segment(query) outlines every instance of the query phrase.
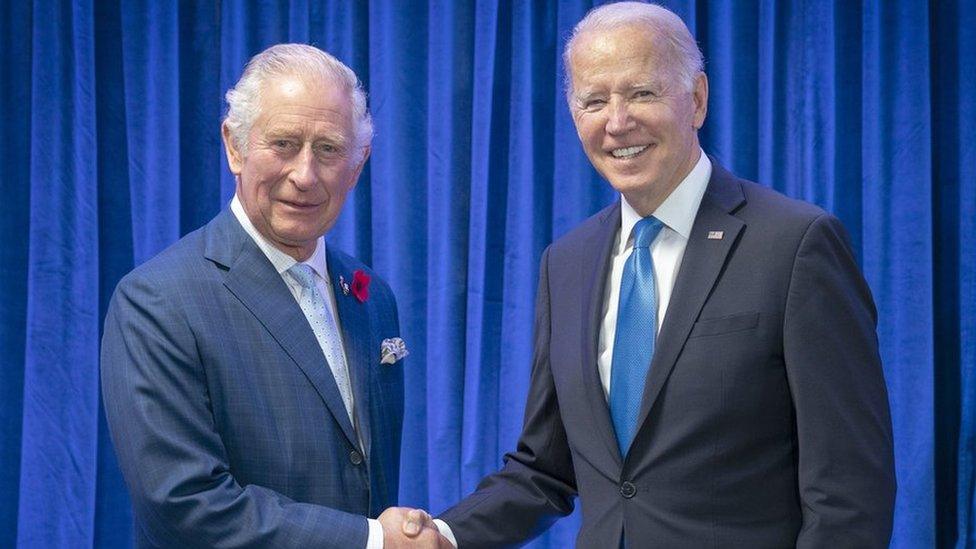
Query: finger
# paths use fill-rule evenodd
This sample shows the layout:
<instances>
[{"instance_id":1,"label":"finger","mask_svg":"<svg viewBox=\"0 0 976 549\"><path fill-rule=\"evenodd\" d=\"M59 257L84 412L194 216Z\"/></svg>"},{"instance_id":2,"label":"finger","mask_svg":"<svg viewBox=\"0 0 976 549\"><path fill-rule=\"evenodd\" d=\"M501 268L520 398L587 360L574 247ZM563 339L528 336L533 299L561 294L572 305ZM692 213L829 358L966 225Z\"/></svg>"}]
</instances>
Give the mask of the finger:
<instances>
[{"instance_id":1,"label":"finger","mask_svg":"<svg viewBox=\"0 0 976 549\"><path fill-rule=\"evenodd\" d=\"M409 537L413 537L420 533L422 527L421 523L414 512L412 511L407 513L402 524L402 532Z\"/></svg>"},{"instance_id":2,"label":"finger","mask_svg":"<svg viewBox=\"0 0 976 549\"><path fill-rule=\"evenodd\" d=\"M432 523L432 518L425 510L421 509L414 509L408 512L409 517L419 523L419 524L428 525Z\"/></svg>"}]
</instances>

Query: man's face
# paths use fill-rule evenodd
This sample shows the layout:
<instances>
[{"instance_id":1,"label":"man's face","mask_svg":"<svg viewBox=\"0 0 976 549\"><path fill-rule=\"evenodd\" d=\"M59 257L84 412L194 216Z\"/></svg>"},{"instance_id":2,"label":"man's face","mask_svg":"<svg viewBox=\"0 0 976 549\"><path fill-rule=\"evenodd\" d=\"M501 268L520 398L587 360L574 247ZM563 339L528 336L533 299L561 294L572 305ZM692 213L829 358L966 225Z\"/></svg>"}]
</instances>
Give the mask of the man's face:
<instances>
[{"instance_id":1,"label":"man's face","mask_svg":"<svg viewBox=\"0 0 976 549\"><path fill-rule=\"evenodd\" d=\"M304 260L314 251L316 240L334 225L348 193L354 186L368 154L356 144L352 111L347 92L331 83L293 77L282 77L268 82L262 91L261 110L250 131L246 153L237 148L225 125L223 133L230 168L237 180L236 193L253 225L270 242L298 260Z\"/></svg>"},{"instance_id":2,"label":"man's face","mask_svg":"<svg viewBox=\"0 0 976 549\"><path fill-rule=\"evenodd\" d=\"M703 74L697 77L693 91L689 92L666 61L663 49L653 34L644 27L626 26L607 33L590 33L579 38L571 56L572 88L571 111L584 149L594 167L643 215L650 215L692 169L699 156L697 131L704 122L707 100L707 82Z\"/></svg>"}]
</instances>

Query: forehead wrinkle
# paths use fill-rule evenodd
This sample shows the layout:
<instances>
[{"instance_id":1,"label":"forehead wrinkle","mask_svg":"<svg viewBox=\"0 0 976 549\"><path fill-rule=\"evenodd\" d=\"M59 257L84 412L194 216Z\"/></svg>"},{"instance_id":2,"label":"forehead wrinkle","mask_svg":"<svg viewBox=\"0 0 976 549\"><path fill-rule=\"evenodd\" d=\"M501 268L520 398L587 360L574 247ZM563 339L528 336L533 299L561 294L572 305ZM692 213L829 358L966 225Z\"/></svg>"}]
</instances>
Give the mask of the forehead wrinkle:
<instances>
[{"instance_id":1,"label":"forehead wrinkle","mask_svg":"<svg viewBox=\"0 0 976 549\"><path fill-rule=\"evenodd\" d=\"M348 114L341 111L327 108L306 106L299 106L289 105L278 108L270 108L264 113L265 125L269 125L277 122L283 119L288 123L292 123L297 125L318 124L318 123L335 125L342 122L336 119L348 118Z\"/></svg>"},{"instance_id":2,"label":"forehead wrinkle","mask_svg":"<svg viewBox=\"0 0 976 549\"><path fill-rule=\"evenodd\" d=\"M314 139L328 139L336 141L345 141L348 137L348 131L332 117L325 116L321 117L309 117L304 114L286 112L270 113L262 125L265 135L309 135ZM337 112L330 109L313 109L325 113L332 113Z\"/></svg>"}]
</instances>

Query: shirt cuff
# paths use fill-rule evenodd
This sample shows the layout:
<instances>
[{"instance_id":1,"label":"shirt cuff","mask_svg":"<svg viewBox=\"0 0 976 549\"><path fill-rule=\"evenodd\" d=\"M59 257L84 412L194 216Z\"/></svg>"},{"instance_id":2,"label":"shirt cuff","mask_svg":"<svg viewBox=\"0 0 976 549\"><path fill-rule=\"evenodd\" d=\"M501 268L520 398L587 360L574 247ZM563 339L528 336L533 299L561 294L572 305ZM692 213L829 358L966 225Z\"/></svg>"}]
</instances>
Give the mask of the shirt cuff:
<instances>
[{"instance_id":1,"label":"shirt cuff","mask_svg":"<svg viewBox=\"0 0 976 549\"><path fill-rule=\"evenodd\" d=\"M456 548L458 547L457 541L450 527L447 523L442 520L438 519L433 520L441 535L444 537Z\"/></svg>"},{"instance_id":2,"label":"shirt cuff","mask_svg":"<svg viewBox=\"0 0 976 549\"><path fill-rule=\"evenodd\" d=\"M365 549L384 549L384 534L382 525L377 519L367 519L368 525L368 537L366 547Z\"/></svg>"}]
</instances>

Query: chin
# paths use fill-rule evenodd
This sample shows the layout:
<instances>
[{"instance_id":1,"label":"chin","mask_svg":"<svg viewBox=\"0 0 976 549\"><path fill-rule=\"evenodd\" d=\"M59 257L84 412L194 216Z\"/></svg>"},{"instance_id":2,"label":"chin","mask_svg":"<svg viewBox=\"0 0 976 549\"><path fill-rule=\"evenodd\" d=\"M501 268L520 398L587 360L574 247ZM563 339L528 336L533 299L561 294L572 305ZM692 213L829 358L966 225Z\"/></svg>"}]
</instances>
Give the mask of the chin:
<instances>
[{"instance_id":1,"label":"chin","mask_svg":"<svg viewBox=\"0 0 976 549\"><path fill-rule=\"evenodd\" d=\"M645 191L651 189L653 186L653 179L643 176L629 176L627 177L620 177L609 180L612 187L619 192L624 193Z\"/></svg>"},{"instance_id":2,"label":"chin","mask_svg":"<svg viewBox=\"0 0 976 549\"><path fill-rule=\"evenodd\" d=\"M274 227L274 232L279 241L287 244L291 246L300 246L310 241L314 241L322 233L317 233L312 229L305 227L298 227L288 224Z\"/></svg>"}]
</instances>

